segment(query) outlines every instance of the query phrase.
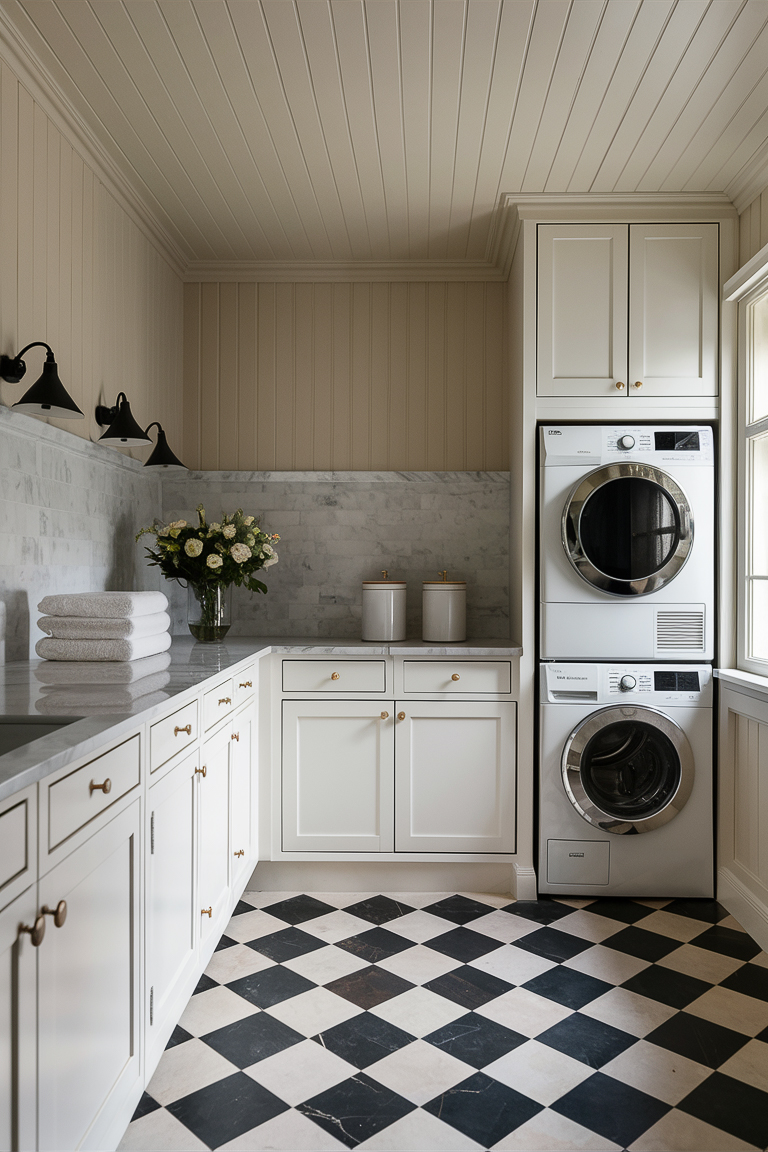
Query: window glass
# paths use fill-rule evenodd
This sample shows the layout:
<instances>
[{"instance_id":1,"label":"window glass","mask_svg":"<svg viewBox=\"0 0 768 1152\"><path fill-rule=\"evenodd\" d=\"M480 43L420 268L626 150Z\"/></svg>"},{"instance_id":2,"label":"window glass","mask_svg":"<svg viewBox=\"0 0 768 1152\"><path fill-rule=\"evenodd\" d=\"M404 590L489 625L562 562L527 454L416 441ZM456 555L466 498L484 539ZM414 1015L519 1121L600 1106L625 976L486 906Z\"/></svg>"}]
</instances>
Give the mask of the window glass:
<instances>
[{"instance_id":1,"label":"window glass","mask_svg":"<svg viewBox=\"0 0 768 1152\"><path fill-rule=\"evenodd\" d=\"M749 656L755 660L768 660L768 580L753 579L749 582L751 594L749 633Z\"/></svg>"},{"instance_id":2,"label":"window glass","mask_svg":"<svg viewBox=\"0 0 768 1152\"><path fill-rule=\"evenodd\" d=\"M752 305L752 386L751 390L752 400L752 423L768 416L768 293Z\"/></svg>"},{"instance_id":3,"label":"window glass","mask_svg":"<svg viewBox=\"0 0 768 1152\"><path fill-rule=\"evenodd\" d=\"M751 442L751 522L750 527L751 555L750 576L768 576L768 432L753 438Z\"/></svg>"}]
</instances>

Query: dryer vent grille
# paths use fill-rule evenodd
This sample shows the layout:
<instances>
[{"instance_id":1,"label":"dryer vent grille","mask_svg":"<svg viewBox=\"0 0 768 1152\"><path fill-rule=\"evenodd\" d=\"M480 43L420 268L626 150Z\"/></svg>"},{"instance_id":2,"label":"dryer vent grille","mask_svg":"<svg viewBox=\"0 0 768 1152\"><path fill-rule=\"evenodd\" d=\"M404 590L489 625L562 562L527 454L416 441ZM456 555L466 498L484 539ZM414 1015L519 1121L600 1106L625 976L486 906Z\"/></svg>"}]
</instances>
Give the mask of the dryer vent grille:
<instances>
[{"instance_id":1,"label":"dryer vent grille","mask_svg":"<svg viewBox=\"0 0 768 1152\"><path fill-rule=\"evenodd\" d=\"M658 611L656 619L656 651L678 651L683 650L700 652L705 650L704 611Z\"/></svg>"}]
</instances>

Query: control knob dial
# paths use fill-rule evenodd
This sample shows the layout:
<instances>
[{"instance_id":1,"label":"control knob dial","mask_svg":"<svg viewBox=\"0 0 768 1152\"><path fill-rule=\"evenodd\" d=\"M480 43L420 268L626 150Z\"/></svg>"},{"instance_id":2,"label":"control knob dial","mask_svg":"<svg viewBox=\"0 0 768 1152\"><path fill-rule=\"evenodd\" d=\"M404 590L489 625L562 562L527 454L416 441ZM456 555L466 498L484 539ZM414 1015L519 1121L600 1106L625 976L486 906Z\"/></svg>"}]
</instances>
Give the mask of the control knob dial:
<instances>
[{"instance_id":1,"label":"control knob dial","mask_svg":"<svg viewBox=\"0 0 768 1152\"><path fill-rule=\"evenodd\" d=\"M617 441L618 447L623 450L631 450L635 445L635 438L630 435L626 434L619 437Z\"/></svg>"},{"instance_id":2,"label":"control knob dial","mask_svg":"<svg viewBox=\"0 0 768 1152\"><path fill-rule=\"evenodd\" d=\"M627 692L632 690L637 686L637 681L635 677L629 674L621 676L619 683L619 687L622 692Z\"/></svg>"}]
</instances>

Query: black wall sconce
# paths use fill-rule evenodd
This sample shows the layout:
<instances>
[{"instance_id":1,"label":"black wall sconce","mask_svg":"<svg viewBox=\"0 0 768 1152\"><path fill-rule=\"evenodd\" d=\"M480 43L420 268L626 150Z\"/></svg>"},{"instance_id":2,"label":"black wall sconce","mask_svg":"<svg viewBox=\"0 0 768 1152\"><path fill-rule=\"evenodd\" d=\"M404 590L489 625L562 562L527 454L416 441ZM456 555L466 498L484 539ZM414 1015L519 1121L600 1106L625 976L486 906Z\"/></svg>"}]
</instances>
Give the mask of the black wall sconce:
<instances>
[{"instance_id":1,"label":"black wall sconce","mask_svg":"<svg viewBox=\"0 0 768 1152\"><path fill-rule=\"evenodd\" d=\"M159 468L180 468L186 470L186 466L177 458L168 445L166 435L161 425L157 422L152 422L144 432L148 433L152 427L157 427L157 440L154 449L145 463L144 467Z\"/></svg>"},{"instance_id":2,"label":"black wall sconce","mask_svg":"<svg viewBox=\"0 0 768 1152\"><path fill-rule=\"evenodd\" d=\"M102 426L109 425L106 432L100 437L99 442L117 447L136 446L140 447L152 443L148 434L151 428L157 428L157 441L144 466L155 468L187 468L169 448L165 432L157 421L150 423L146 430L142 430L131 413L130 405L124 393L120 391L114 406L98 405L95 410L96 421Z\"/></svg>"},{"instance_id":3,"label":"black wall sconce","mask_svg":"<svg viewBox=\"0 0 768 1152\"><path fill-rule=\"evenodd\" d=\"M22 357L31 348L41 346L48 350L42 373L38 379L28 390L20 400L12 406L16 410L28 414L58 417L68 419L84 419L84 414L70 397L60 380L53 351L46 342L33 342L25 346L14 358L4 355L0 357L0 377L9 383L16 384L22 380L26 372L26 365Z\"/></svg>"}]
</instances>

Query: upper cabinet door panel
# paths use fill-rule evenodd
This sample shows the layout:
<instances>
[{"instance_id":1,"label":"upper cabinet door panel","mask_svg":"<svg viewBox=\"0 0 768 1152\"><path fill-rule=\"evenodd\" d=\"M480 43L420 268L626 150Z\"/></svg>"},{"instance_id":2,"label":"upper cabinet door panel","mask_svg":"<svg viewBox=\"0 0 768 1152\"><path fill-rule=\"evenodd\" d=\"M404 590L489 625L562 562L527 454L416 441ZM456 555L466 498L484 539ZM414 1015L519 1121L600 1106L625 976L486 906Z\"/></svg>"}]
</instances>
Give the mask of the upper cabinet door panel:
<instances>
[{"instance_id":1,"label":"upper cabinet door panel","mask_svg":"<svg viewBox=\"0 0 768 1152\"><path fill-rule=\"evenodd\" d=\"M626 397L627 333L627 284L628 230L626 225L580 225L540 225L538 229L538 286L537 393L541 396L571 396Z\"/></svg>"},{"instance_id":2,"label":"upper cabinet door panel","mask_svg":"<svg viewBox=\"0 0 768 1152\"><path fill-rule=\"evenodd\" d=\"M718 224L699 224L630 225L629 396L715 396L718 390L717 358L718 338Z\"/></svg>"}]
</instances>

